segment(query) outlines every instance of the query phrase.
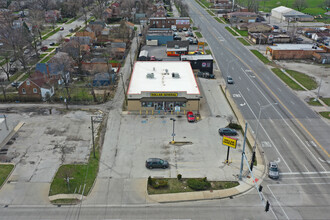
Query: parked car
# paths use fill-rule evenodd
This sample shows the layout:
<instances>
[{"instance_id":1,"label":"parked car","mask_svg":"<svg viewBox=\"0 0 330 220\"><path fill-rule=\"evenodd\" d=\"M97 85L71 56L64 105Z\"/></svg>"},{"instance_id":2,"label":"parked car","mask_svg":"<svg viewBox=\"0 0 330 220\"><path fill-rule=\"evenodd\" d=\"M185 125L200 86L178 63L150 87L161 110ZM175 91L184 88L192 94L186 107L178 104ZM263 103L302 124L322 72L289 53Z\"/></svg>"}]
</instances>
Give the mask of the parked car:
<instances>
[{"instance_id":1,"label":"parked car","mask_svg":"<svg viewBox=\"0 0 330 220\"><path fill-rule=\"evenodd\" d=\"M192 113L194 112L188 111L187 114L187 118L188 122L195 122L196 119L194 114Z\"/></svg>"},{"instance_id":2,"label":"parked car","mask_svg":"<svg viewBox=\"0 0 330 220\"><path fill-rule=\"evenodd\" d=\"M61 27L60 30L63 31L64 29L64 27Z\"/></svg>"},{"instance_id":3,"label":"parked car","mask_svg":"<svg viewBox=\"0 0 330 220\"><path fill-rule=\"evenodd\" d=\"M270 162L268 166L269 167L268 174L269 178L274 179L279 179L279 177L278 164L275 162Z\"/></svg>"},{"instance_id":4,"label":"parked car","mask_svg":"<svg viewBox=\"0 0 330 220\"><path fill-rule=\"evenodd\" d=\"M180 29L178 29L179 32L183 32L182 31L181 27Z\"/></svg>"},{"instance_id":5,"label":"parked car","mask_svg":"<svg viewBox=\"0 0 330 220\"><path fill-rule=\"evenodd\" d=\"M45 51L49 48L47 46L43 46L42 48L41 46L41 51Z\"/></svg>"},{"instance_id":6,"label":"parked car","mask_svg":"<svg viewBox=\"0 0 330 220\"><path fill-rule=\"evenodd\" d=\"M185 27L181 30L186 31L187 31L187 28Z\"/></svg>"},{"instance_id":7,"label":"parked car","mask_svg":"<svg viewBox=\"0 0 330 220\"><path fill-rule=\"evenodd\" d=\"M18 81L17 81L16 82L12 82L11 85L11 86L16 88L22 83Z\"/></svg>"},{"instance_id":8,"label":"parked car","mask_svg":"<svg viewBox=\"0 0 330 220\"><path fill-rule=\"evenodd\" d=\"M24 52L25 56L27 54L31 52L29 51L31 50L28 49L24 50Z\"/></svg>"},{"instance_id":9,"label":"parked car","mask_svg":"<svg viewBox=\"0 0 330 220\"><path fill-rule=\"evenodd\" d=\"M231 76L227 76L227 83L230 84L234 84L234 81Z\"/></svg>"},{"instance_id":10,"label":"parked car","mask_svg":"<svg viewBox=\"0 0 330 220\"><path fill-rule=\"evenodd\" d=\"M13 56L10 60L10 62L11 64L15 62L16 60L15 56L14 58Z\"/></svg>"},{"instance_id":11,"label":"parked car","mask_svg":"<svg viewBox=\"0 0 330 220\"><path fill-rule=\"evenodd\" d=\"M304 39L299 37L297 38L296 39L297 42L301 42L305 40Z\"/></svg>"},{"instance_id":12,"label":"parked car","mask_svg":"<svg viewBox=\"0 0 330 220\"><path fill-rule=\"evenodd\" d=\"M55 43L53 42L49 44L51 45L49 46L55 46Z\"/></svg>"},{"instance_id":13,"label":"parked car","mask_svg":"<svg viewBox=\"0 0 330 220\"><path fill-rule=\"evenodd\" d=\"M179 36L174 36L173 39L176 40L180 40L183 39Z\"/></svg>"},{"instance_id":14,"label":"parked car","mask_svg":"<svg viewBox=\"0 0 330 220\"><path fill-rule=\"evenodd\" d=\"M229 128L221 128L219 129L219 133L222 137L223 135L236 136L238 134L236 130Z\"/></svg>"},{"instance_id":15,"label":"parked car","mask_svg":"<svg viewBox=\"0 0 330 220\"><path fill-rule=\"evenodd\" d=\"M168 161L158 158L150 158L146 160L145 166L149 169L157 168L161 168L165 169L169 167L169 165Z\"/></svg>"},{"instance_id":16,"label":"parked car","mask_svg":"<svg viewBox=\"0 0 330 220\"><path fill-rule=\"evenodd\" d=\"M279 29L279 26L275 25L273 25L274 30L275 29Z\"/></svg>"},{"instance_id":17,"label":"parked car","mask_svg":"<svg viewBox=\"0 0 330 220\"><path fill-rule=\"evenodd\" d=\"M154 56L151 56L150 59L150 61L162 61L162 59L159 59Z\"/></svg>"},{"instance_id":18,"label":"parked car","mask_svg":"<svg viewBox=\"0 0 330 220\"><path fill-rule=\"evenodd\" d=\"M213 74L208 73L210 72L204 71L199 71L197 74L198 77L210 79L215 79L215 75Z\"/></svg>"},{"instance_id":19,"label":"parked car","mask_svg":"<svg viewBox=\"0 0 330 220\"><path fill-rule=\"evenodd\" d=\"M71 29L69 29L69 32L73 32L74 31L71 27Z\"/></svg>"}]
</instances>

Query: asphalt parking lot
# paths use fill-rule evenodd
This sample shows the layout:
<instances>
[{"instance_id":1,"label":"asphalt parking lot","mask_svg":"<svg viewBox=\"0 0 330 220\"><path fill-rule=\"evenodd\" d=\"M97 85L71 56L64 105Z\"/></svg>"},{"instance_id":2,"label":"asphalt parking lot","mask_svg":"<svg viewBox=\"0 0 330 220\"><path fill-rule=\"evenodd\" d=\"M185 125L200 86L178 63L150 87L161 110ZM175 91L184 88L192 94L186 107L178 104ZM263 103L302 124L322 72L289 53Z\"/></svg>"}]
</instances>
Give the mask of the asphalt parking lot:
<instances>
[{"instance_id":1,"label":"asphalt parking lot","mask_svg":"<svg viewBox=\"0 0 330 220\"><path fill-rule=\"evenodd\" d=\"M8 183L3 186L0 192L0 204L39 204L48 200L49 187L53 177L60 165L65 164L83 163L87 162L89 156L91 145L91 133L90 126L92 113L84 111L75 111L63 112L52 109L52 114L49 114L49 109L30 109L25 112L8 113L8 124L12 118L15 122L24 122L24 124L5 146L8 150L6 155L0 155L5 159L15 164L15 168L9 178ZM99 125L95 124L95 129Z\"/></svg>"},{"instance_id":2,"label":"asphalt parking lot","mask_svg":"<svg viewBox=\"0 0 330 220\"><path fill-rule=\"evenodd\" d=\"M209 117L195 123L188 123L185 116L180 118L175 116L176 120L175 125L175 141L186 142L186 144L180 145L171 145L172 136L173 122L169 119L174 116L151 115L144 117L141 115L125 115L123 117L120 129L122 131L118 140L118 148L111 178L145 178L149 176L158 177L176 178L177 174L181 174L185 177L206 177L211 180L234 180L234 175L239 173L239 169L242 145L242 137L237 135L238 145L237 149L231 149L230 154L231 168L223 163L225 161L227 153L227 147L222 145L222 139L218 133L218 128L226 126L228 123L225 117ZM147 158L154 158L154 157L168 160L170 167L169 169L154 169L150 170L145 167L145 162Z\"/></svg>"}]
</instances>

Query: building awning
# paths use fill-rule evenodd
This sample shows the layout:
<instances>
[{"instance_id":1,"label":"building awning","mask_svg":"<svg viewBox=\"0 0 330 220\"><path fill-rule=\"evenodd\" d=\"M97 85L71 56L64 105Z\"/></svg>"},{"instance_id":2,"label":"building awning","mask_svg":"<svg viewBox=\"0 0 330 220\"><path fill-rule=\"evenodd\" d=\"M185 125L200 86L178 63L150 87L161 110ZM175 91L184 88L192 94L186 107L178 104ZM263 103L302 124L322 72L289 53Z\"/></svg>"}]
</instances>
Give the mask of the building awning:
<instances>
[{"instance_id":1,"label":"building awning","mask_svg":"<svg viewBox=\"0 0 330 220\"><path fill-rule=\"evenodd\" d=\"M140 99L142 103L143 102L147 102L162 101L166 101L170 102L168 101L177 102L187 102L187 98L181 97L144 97Z\"/></svg>"}]
</instances>

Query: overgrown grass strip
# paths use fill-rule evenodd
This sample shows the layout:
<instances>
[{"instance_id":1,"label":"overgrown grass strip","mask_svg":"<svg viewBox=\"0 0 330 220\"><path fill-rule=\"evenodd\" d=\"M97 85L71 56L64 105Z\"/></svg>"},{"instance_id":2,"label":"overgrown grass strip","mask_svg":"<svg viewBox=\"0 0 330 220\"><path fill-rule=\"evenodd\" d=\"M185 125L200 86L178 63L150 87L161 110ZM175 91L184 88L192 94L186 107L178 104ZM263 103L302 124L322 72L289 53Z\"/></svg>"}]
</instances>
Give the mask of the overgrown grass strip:
<instances>
[{"instance_id":1,"label":"overgrown grass strip","mask_svg":"<svg viewBox=\"0 0 330 220\"><path fill-rule=\"evenodd\" d=\"M242 44L246 46L250 46L251 44L246 41L245 39L241 38L237 38L237 40L239 40Z\"/></svg>"},{"instance_id":2,"label":"overgrown grass strip","mask_svg":"<svg viewBox=\"0 0 330 220\"><path fill-rule=\"evenodd\" d=\"M297 71L291 70L286 70L286 72L301 84L307 89L309 90L313 90L317 88L318 86L318 85L314 78L307 75L303 73Z\"/></svg>"},{"instance_id":3,"label":"overgrown grass strip","mask_svg":"<svg viewBox=\"0 0 330 220\"><path fill-rule=\"evenodd\" d=\"M199 32L195 32L195 33L198 38L202 38L203 37L201 33Z\"/></svg>"},{"instance_id":4,"label":"overgrown grass strip","mask_svg":"<svg viewBox=\"0 0 330 220\"><path fill-rule=\"evenodd\" d=\"M272 71L280 78L291 88L294 90L305 90L295 82L289 77L285 74L278 68L272 68Z\"/></svg>"},{"instance_id":5,"label":"overgrown grass strip","mask_svg":"<svg viewBox=\"0 0 330 220\"><path fill-rule=\"evenodd\" d=\"M324 112L319 112L321 116L323 116L325 118L330 119L330 112L328 111Z\"/></svg>"},{"instance_id":6,"label":"overgrown grass strip","mask_svg":"<svg viewBox=\"0 0 330 220\"><path fill-rule=\"evenodd\" d=\"M229 27L225 27L226 30L227 28L227 32L228 31L234 36L238 36L238 34Z\"/></svg>"},{"instance_id":7,"label":"overgrown grass strip","mask_svg":"<svg viewBox=\"0 0 330 220\"><path fill-rule=\"evenodd\" d=\"M14 167L14 165L10 164L0 164L0 188L4 182L7 178L8 176L11 172Z\"/></svg>"},{"instance_id":8,"label":"overgrown grass strip","mask_svg":"<svg viewBox=\"0 0 330 220\"><path fill-rule=\"evenodd\" d=\"M270 61L258 51L256 50L251 50L252 53L256 56L265 64L271 63L270 62Z\"/></svg>"}]
</instances>

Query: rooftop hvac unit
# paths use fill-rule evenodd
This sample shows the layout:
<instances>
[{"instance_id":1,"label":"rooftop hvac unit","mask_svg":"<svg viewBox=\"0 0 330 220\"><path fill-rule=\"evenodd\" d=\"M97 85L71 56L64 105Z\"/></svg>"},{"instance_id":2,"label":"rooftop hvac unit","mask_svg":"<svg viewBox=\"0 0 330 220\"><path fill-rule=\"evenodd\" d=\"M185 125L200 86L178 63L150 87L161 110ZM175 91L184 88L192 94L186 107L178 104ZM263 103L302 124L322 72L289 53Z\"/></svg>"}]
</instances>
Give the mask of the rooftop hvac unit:
<instances>
[{"instance_id":1,"label":"rooftop hvac unit","mask_svg":"<svg viewBox=\"0 0 330 220\"><path fill-rule=\"evenodd\" d=\"M179 73L174 73L173 71L172 76L172 78L180 78L180 77Z\"/></svg>"},{"instance_id":2,"label":"rooftop hvac unit","mask_svg":"<svg viewBox=\"0 0 330 220\"><path fill-rule=\"evenodd\" d=\"M146 77L150 79L153 79L154 77L154 73L147 73Z\"/></svg>"},{"instance_id":3,"label":"rooftop hvac unit","mask_svg":"<svg viewBox=\"0 0 330 220\"><path fill-rule=\"evenodd\" d=\"M179 49L179 45L175 45L174 47L175 49Z\"/></svg>"}]
</instances>

